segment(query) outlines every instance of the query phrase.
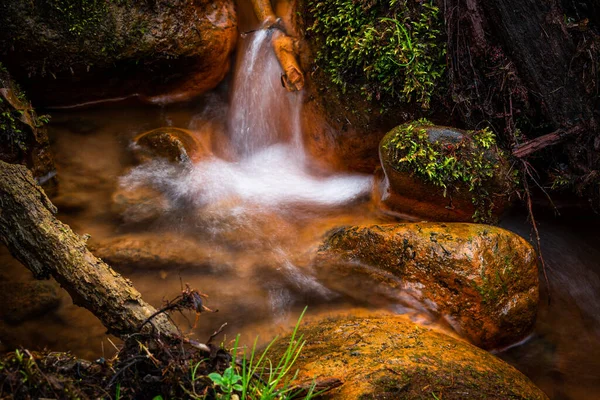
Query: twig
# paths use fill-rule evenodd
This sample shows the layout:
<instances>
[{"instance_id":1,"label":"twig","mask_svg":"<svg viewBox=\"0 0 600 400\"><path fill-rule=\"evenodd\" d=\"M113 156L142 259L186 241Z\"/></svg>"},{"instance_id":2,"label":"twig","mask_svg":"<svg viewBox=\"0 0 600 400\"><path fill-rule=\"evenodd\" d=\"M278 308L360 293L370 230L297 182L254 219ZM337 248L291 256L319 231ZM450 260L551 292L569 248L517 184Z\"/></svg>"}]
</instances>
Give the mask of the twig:
<instances>
[{"instance_id":1,"label":"twig","mask_svg":"<svg viewBox=\"0 0 600 400\"><path fill-rule=\"evenodd\" d=\"M213 339L219 334L223 331L223 329L229 324L226 322L222 324L219 329L212 334L206 342L207 345L210 344Z\"/></svg>"},{"instance_id":2,"label":"twig","mask_svg":"<svg viewBox=\"0 0 600 400\"><path fill-rule=\"evenodd\" d=\"M541 263L544 276L546 283L548 294L548 303L550 303L551 298L550 285L546 269L546 264L542 252L540 235L538 230L536 221L534 216L531 195L527 178L525 175L523 181L527 202L528 211L535 234L539 258ZM530 174L527 165L523 162L526 173Z\"/></svg>"}]
</instances>

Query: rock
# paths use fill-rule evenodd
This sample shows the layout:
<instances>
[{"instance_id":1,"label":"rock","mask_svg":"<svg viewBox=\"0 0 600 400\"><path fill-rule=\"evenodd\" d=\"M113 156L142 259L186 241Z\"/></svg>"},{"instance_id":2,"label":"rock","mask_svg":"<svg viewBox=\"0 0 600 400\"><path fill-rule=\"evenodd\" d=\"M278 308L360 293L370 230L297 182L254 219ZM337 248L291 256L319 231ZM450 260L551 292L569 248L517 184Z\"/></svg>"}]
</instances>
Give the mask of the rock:
<instances>
[{"instance_id":1,"label":"rock","mask_svg":"<svg viewBox=\"0 0 600 400\"><path fill-rule=\"evenodd\" d=\"M73 0L57 2L25 3L19 0L10 0L0 3L0 56L23 83L35 102L47 105L59 106L136 95L149 102L162 103L188 100L216 87L226 75L230 66L230 57L237 39L237 19L233 0L199 1L175 0L160 0L149 2L125 1L121 2L99 1L86 3L85 7Z\"/></svg>"},{"instance_id":2,"label":"rock","mask_svg":"<svg viewBox=\"0 0 600 400\"><path fill-rule=\"evenodd\" d=\"M171 210L171 205L167 199L159 192L149 187L143 186L138 186L133 188L125 187L121 187L114 192L111 198L111 211L121 217L125 223L140 223L153 221Z\"/></svg>"},{"instance_id":3,"label":"rock","mask_svg":"<svg viewBox=\"0 0 600 400\"><path fill-rule=\"evenodd\" d=\"M102 241L92 245L90 249L95 255L120 271L142 270L146 269L166 271L189 268L201 273L211 273L229 269L231 264L225 255L213 247L204 246L199 242L180 236L172 234L155 235L147 232L147 234L134 234L124 235Z\"/></svg>"},{"instance_id":4,"label":"rock","mask_svg":"<svg viewBox=\"0 0 600 400\"><path fill-rule=\"evenodd\" d=\"M538 269L536 252L528 242L519 236L500 228L482 225L458 223L453 224L417 223L344 227L331 231L321 246L314 260L314 265L320 280L329 288L374 303L382 297L413 306L415 301L430 312L444 318L456 331L476 345L488 349L502 348L521 340L530 332L535 321L539 299Z\"/></svg>"},{"instance_id":5,"label":"rock","mask_svg":"<svg viewBox=\"0 0 600 400\"><path fill-rule=\"evenodd\" d=\"M19 323L36 317L57 308L60 304L60 297L56 285L48 282L0 282L0 304L3 304L0 308L0 318L11 323Z\"/></svg>"},{"instance_id":6,"label":"rock","mask_svg":"<svg viewBox=\"0 0 600 400\"><path fill-rule=\"evenodd\" d=\"M314 379L337 378L344 382L341 386L325 394L324 398L339 399L474 399L549 399L546 395L521 373L498 358L466 342L417 325L402 316L378 316L356 317L351 316L320 319L300 327L299 334L303 334L306 342L293 368L299 370L297 382L310 382ZM278 360L284 352L288 338L284 337L276 343L270 355L271 359Z\"/></svg>"},{"instance_id":7,"label":"rock","mask_svg":"<svg viewBox=\"0 0 600 400\"><path fill-rule=\"evenodd\" d=\"M38 116L24 94L0 62L0 160L10 163L24 164L31 170L34 177L45 190L51 194L55 192L57 183L56 170L49 146L47 131L44 125L45 119Z\"/></svg>"},{"instance_id":8,"label":"rock","mask_svg":"<svg viewBox=\"0 0 600 400\"><path fill-rule=\"evenodd\" d=\"M420 120L394 128L382 139L379 152L383 171L378 171L374 197L384 211L429 220L470 222L474 220L482 222L496 222L509 203L509 196L514 190L514 180L508 160L501 151L496 148L494 136L487 130L468 132L452 128L432 125L428 120Z\"/></svg>"},{"instance_id":9,"label":"rock","mask_svg":"<svg viewBox=\"0 0 600 400\"><path fill-rule=\"evenodd\" d=\"M165 127L156 129L139 135L134 138L132 147L135 157L140 163L157 158L162 158L175 163L183 163L199 161L200 159L212 156L210 144L210 139L205 135L178 128Z\"/></svg>"}]
</instances>

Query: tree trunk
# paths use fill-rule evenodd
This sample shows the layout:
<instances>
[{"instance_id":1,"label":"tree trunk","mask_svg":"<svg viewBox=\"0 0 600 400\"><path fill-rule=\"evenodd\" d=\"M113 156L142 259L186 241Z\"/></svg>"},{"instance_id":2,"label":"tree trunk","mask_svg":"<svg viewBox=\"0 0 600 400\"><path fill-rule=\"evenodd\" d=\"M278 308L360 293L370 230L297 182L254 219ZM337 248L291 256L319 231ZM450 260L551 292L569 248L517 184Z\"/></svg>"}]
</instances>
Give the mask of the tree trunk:
<instances>
[{"instance_id":1,"label":"tree trunk","mask_svg":"<svg viewBox=\"0 0 600 400\"><path fill-rule=\"evenodd\" d=\"M6 244L12 255L29 268L38 279L53 277L69 292L75 304L84 307L93 313L108 329L110 333L123 337L138 332L146 320L155 314L156 310L142 299L140 294L133 286L131 282L117 273L101 260L95 257L86 247L86 240L73 232L69 227L55 218L56 209L25 167L20 165L8 164L0 161L0 240ZM151 324L144 325L142 331L150 332L153 327L158 334L175 337L178 329L161 313L152 319Z\"/></svg>"}]
</instances>

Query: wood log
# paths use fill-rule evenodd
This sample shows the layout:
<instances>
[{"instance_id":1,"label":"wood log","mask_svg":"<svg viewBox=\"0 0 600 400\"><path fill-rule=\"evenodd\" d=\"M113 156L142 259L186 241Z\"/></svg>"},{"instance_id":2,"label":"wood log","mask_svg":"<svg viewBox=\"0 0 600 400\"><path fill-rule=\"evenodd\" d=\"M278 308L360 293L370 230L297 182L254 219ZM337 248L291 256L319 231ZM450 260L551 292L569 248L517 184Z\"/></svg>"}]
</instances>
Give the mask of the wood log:
<instances>
[{"instance_id":1,"label":"wood log","mask_svg":"<svg viewBox=\"0 0 600 400\"><path fill-rule=\"evenodd\" d=\"M128 334L138 333L143 325L142 332L149 332L153 329L160 335L177 338L177 329L164 314L155 315L150 323L144 325L148 318L158 311L142 299L141 295L133 286L131 282L117 273L108 265L91 253L86 246L86 240L75 233L55 217L57 210L37 183L28 169L21 165L10 164L0 161L0 239L8 248L13 256L29 268L38 279L53 277L69 292L75 304L84 307L93 313L104 325L110 333L125 338Z\"/></svg>"},{"instance_id":2,"label":"wood log","mask_svg":"<svg viewBox=\"0 0 600 400\"><path fill-rule=\"evenodd\" d=\"M583 132L583 128L580 126L576 126L567 130L559 130L536 138L517 146L513 150L513 155L518 158L524 158L544 148L560 143L570 136Z\"/></svg>"},{"instance_id":3,"label":"wood log","mask_svg":"<svg viewBox=\"0 0 600 400\"><path fill-rule=\"evenodd\" d=\"M302 71L296 58L296 53L293 39L284 33L278 30L274 30L272 38L272 45L280 65L283 70L284 74L282 77L283 84L288 91L299 91L303 89L304 85L304 77Z\"/></svg>"},{"instance_id":4,"label":"wood log","mask_svg":"<svg viewBox=\"0 0 600 400\"><path fill-rule=\"evenodd\" d=\"M255 14L261 23L263 28L268 28L272 26L277 22L277 18L272 8L270 0L252 0L252 4L254 9Z\"/></svg>"}]
</instances>

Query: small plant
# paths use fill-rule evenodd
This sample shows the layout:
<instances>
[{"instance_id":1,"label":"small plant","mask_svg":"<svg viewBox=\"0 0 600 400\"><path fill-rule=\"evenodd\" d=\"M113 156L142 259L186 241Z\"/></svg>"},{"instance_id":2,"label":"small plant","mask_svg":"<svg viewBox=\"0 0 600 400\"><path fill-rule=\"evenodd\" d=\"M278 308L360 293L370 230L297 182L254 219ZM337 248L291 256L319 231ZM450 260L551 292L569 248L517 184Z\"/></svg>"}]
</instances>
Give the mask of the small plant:
<instances>
[{"instance_id":1,"label":"small plant","mask_svg":"<svg viewBox=\"0 0 600 400\"><path fill-rule=\"evenodd\" d=\"M234 391L240 392L243 391L243 386L238 382L242 381L242 376L238 375L235 371L234 367L230 366L221 374L215 372L208 375L214 385L219 387L223 394L219 396L221 398L230 399Z\"/></svg>"},{"instance_id":2,"label":"small plant","mask_svg":"<svg viewBox=\"0 0 600 400\"><path fill-rule=\"evenodd\" d=\"M298 398L291 384L297 376L297 372L293 372L293 366L301 352L305 342L302 336L298 336L298 329L306 309L302 313L289 339L289 343L276 363L267 356L269 352L277 342L278 338L273 339L259 355L257 348L257 341L256 339L249 354L244 353L240 360L228 367L221 373L212 373L207 376L217 389L217 399L228 400L234 398L260 400L284 399ZM240 349L239 344L239 337L237 335L232 352L233 361L235 360ZM310 399L315 396L314 388L310 388L303 398ZM192 381L197 381L196 372L197 365L191 369Z\"/></svg>"}]
</instances>

